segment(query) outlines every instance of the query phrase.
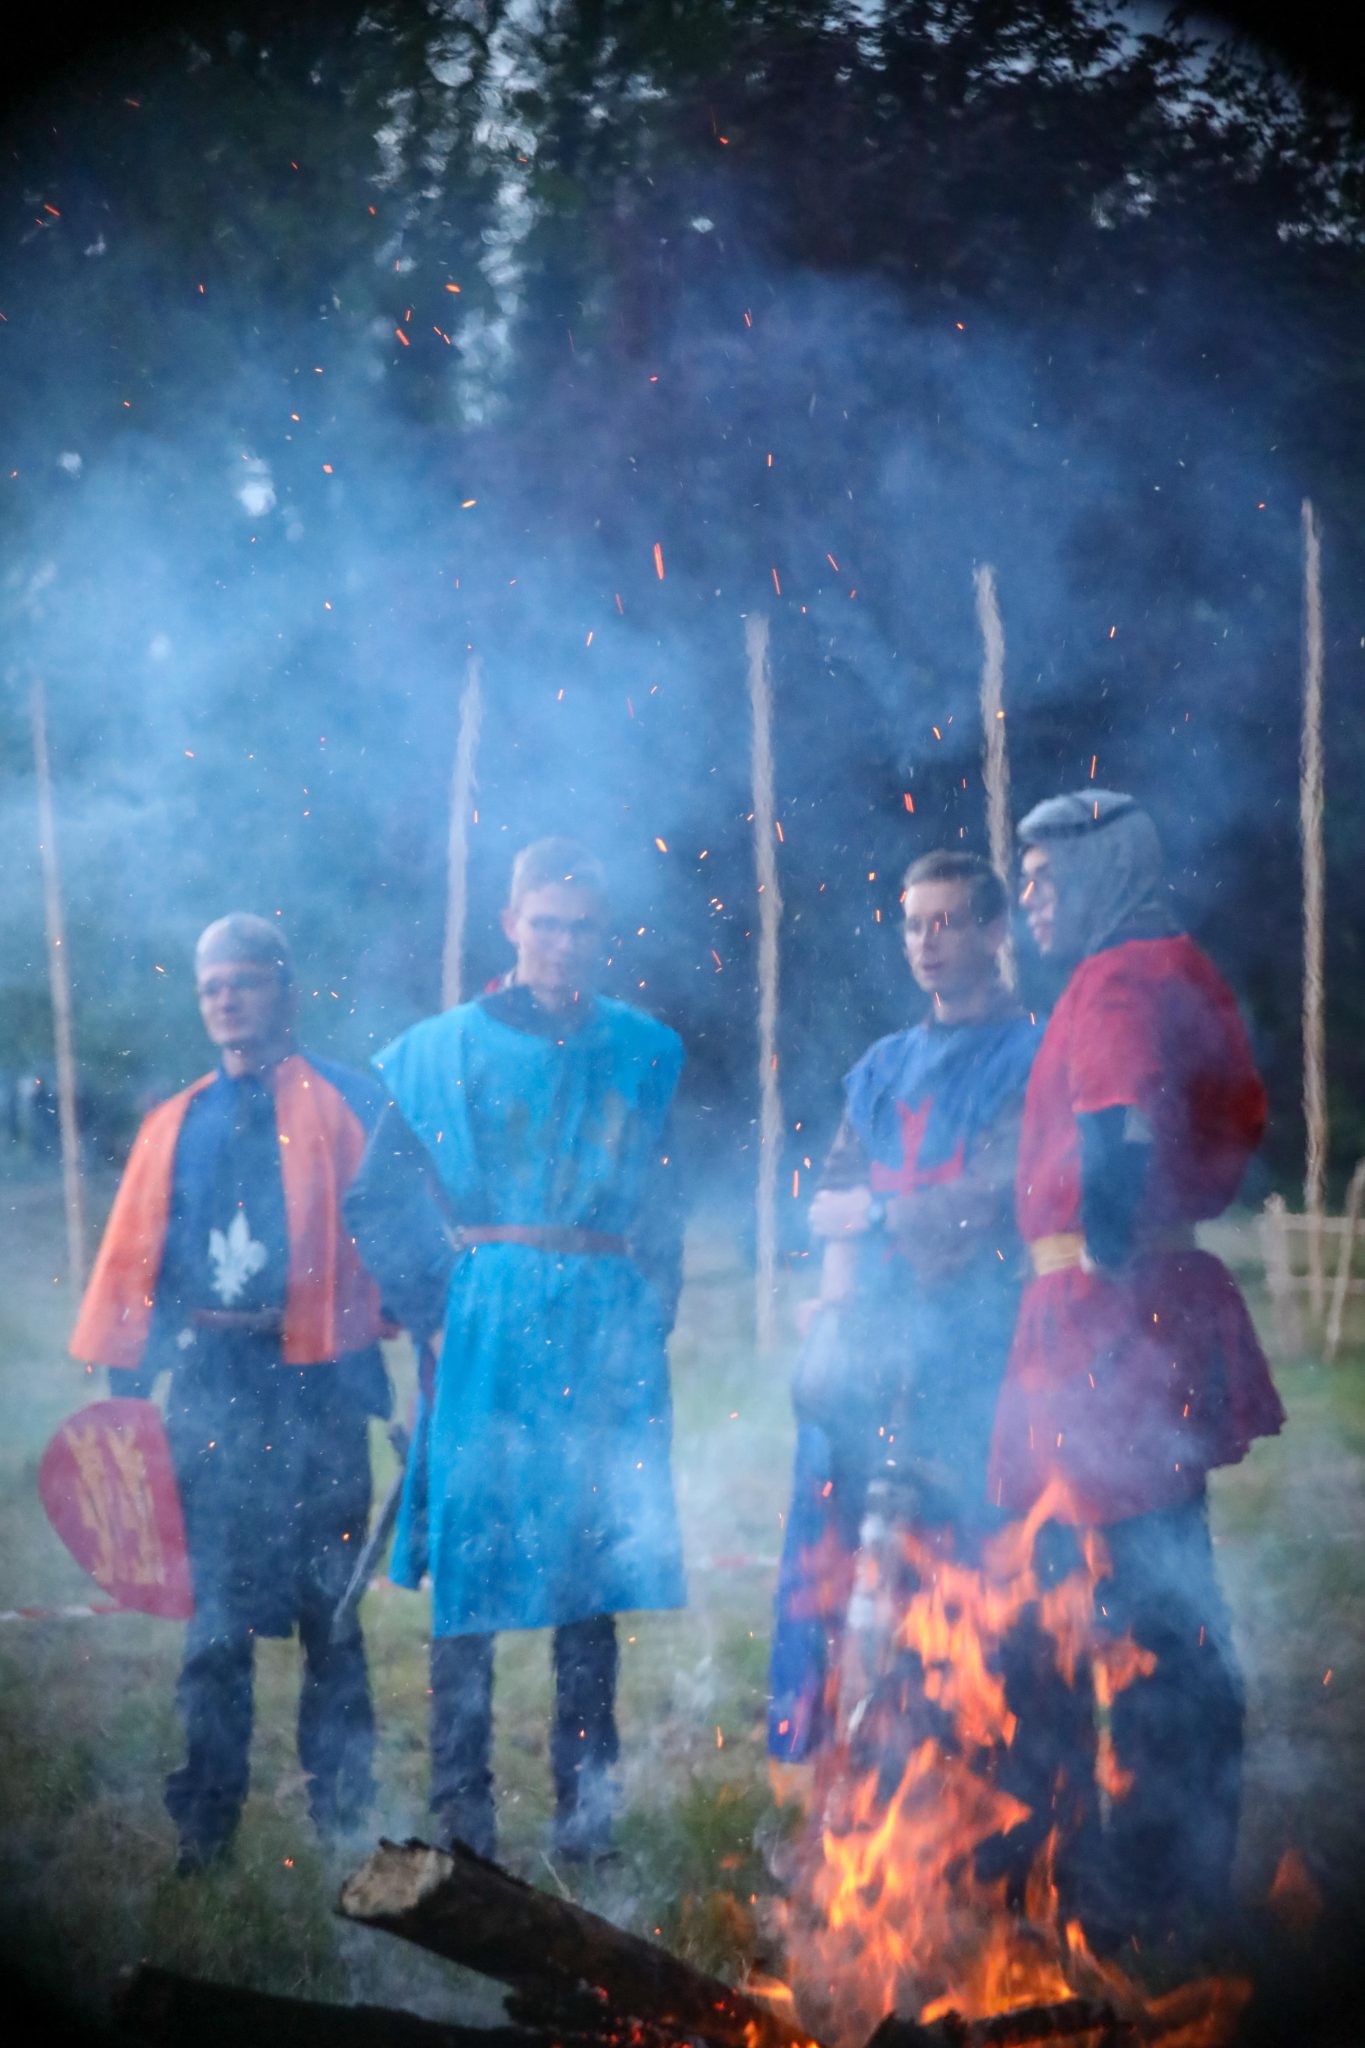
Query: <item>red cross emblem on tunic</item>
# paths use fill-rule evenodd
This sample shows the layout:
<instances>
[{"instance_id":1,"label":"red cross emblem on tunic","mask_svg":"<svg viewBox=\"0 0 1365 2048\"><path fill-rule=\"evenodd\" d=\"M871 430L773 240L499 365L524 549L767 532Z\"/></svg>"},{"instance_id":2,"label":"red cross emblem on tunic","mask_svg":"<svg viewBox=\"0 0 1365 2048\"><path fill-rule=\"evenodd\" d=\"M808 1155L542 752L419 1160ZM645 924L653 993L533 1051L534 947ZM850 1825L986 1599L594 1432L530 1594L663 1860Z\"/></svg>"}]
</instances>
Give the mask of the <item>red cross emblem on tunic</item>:
<instances>
[{"instance_id":1,"label":"red cross emblem on tunic","mask_svg":"<svg viewBox=\"0 0 1365 2048\"><path fill-rule=\"evenodd\" d=\"M901 1166L895 1169L875 1160L871 1163L870 1184L876 1194L908 1195L927 1186L946 1184L961 1177L965 1162L965 1140L960 1137L953 1153L939 1164L921 1167L918 1162L931 1105L928 1101L920 1109L913 1109L898 1099L894 1104L901 1126Z\"/></svg>"}]
</instances>

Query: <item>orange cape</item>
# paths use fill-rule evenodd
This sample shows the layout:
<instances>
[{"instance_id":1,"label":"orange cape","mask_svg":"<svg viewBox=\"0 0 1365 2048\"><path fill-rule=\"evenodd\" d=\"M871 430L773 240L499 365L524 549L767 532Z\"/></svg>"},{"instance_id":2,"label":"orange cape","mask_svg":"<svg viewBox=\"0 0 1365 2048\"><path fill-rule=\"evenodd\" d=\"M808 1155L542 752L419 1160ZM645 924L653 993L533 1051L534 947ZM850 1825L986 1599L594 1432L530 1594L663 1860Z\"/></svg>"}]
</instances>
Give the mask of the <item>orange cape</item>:
<instances>
[{"instance_id":1,"label":"orange cape","mask_svg":"<svg viewBox=\"0 0 1365 2048\"><path fill-rule=\"evenodd\" d=\"M379 1296L343 1223L341 1203L365 1150L366 1129L339 1091L300 1054L280 1060L269 1078L275 1102L289 1251L282 1350L285 1364L302 1365L330 1360L373 1342L382 1331ZM190 1100L217 1077L209 1073L152 1111L141 1127L111 1211L70 1344L71 1355L87 1363L129 1368L140 1365L147 1340L167 1229L176 1146Z\"/></svg>"}]
</instances>

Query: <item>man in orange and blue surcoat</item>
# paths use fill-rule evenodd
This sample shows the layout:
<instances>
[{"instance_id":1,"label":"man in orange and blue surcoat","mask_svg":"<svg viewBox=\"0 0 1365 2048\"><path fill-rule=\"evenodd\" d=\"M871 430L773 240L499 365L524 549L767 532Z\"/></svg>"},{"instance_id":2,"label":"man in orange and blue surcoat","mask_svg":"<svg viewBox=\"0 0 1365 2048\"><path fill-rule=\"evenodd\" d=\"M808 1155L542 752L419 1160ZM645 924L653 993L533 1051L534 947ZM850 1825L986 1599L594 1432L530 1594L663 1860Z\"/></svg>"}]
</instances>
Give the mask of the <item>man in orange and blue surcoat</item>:
<instances>
[{"instance_id":1,"label":"man in orange and blue surcoat","mask_svg":"<svg viewBox=\"0 0 1365 2048\"><path fill-rule=\"evenodd\" d=\"M167 1779L166 1804L179 1834L179 1873L189 1875L219 1860L231 1841L247 1791L255 1636L299 1634L304 1658L297 1736L314 1820L326 1839L356 1826L372 1796L373 1719L362 1637L354 1618L333 1639L331 1621L365 1530L371 1501L367 1417L388 1413L390 1391L379 1348L380 1299L343 1225L340 1206L384 1098L369 1078L301 1054L293 1045L294 983L284 936L273 922L236 912L208 926L194 959L201 1016L221 1064L148 1115L133 1146L71 1342L74 1357L107 1368L113 1393L144 1397L168 1369L167 1432L182 1500L195 1607L187 1628L176 1701L186 1736L186 1761Z\"/></svg>"}]
</instances>

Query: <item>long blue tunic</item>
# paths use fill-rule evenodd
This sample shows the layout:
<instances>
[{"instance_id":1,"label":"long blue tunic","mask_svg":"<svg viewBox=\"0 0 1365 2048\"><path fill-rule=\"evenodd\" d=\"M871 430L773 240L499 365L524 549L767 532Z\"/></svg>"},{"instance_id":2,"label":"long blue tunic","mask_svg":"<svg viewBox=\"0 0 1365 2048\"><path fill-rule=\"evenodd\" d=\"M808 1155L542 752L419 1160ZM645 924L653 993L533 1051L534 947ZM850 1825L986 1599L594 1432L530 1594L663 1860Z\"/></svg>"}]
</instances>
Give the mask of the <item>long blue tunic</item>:
<instances>
[{"instance_id":1,"label":"long blue tunic","mask_svg":"<svg viewBox=\"0 0 1365 2048\"><path fill-rule=\"evenodd\" d=\"M455 1260L447 1292L443 1348L433 1391L420 1397L416 1441L396 1530L392 1577L412 1587L430 1572L436 1635L559 1625L602 1613L684 1605L685 1588L670 1468L671 1414L664 1305L633 1259L497 1244L472 1247ZM573 1226L629 1237L653 1182L683 1056L677 1034L627 1005L596 997L584 1022L561 1039L517 1029L476 1001L414 1026L374 1061L402 1115L435 1164L452 1215L462 1223Z\"/></svg>"}]
</instances>

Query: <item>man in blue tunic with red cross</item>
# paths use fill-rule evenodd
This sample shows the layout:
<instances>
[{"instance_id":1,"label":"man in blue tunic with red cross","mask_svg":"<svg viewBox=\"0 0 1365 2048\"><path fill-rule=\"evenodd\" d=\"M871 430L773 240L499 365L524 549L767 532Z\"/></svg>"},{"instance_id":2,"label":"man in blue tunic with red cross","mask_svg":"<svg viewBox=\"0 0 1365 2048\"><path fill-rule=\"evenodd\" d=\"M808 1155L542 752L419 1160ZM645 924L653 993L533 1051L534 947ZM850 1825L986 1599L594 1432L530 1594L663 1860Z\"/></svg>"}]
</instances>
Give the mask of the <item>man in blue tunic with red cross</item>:
<instances>
[{"instance_id":1,"label":"man in blue tunic with red cross","mask_svg":"<svg viewBox=\"0 0 1365 2048\"><path fill-rule=\"evenodd\" d=\"M592 991L607 924L603 867L575 842L550 838L518 854L502 926L517 955L510 975L490 992L404 1032L374 1062L390 1096L347 1208L365 1258L414 1337L440 1351L432 1382L423 1386L390 1574L402 1585L432 1581L431 1804L443 1835L491 1855L496 1840L491 1754L493 1638L502 1629L552 1628L556 1686L551 1738L557 1852L583 1860L609 1851L615 1809L617 1612L681 1607L686 1595L670 1471L671 1411L666 1349L681 1279L681 1218L668 1128L683 1052L676 1034L640 1011Z\"/></svg>"},{"instance_id":2,"label":"man in blue tunic with red cross","mask_svg":"<svg viewBox=\"0 0 1365 2048\"><path fill-rule=\"evenodd\" d=\"M1019 1117L1040 1032L1005 988L998 963L1009 932L1006 886L981 856L954 849L925 855L904 876L904 943L911 974L930 1002L924 1021L876 1042L845 1078L845 1113L810 1214L811 1230L824 1244L820 1301L813 1308L847 1358L849 1383L820 1405L803 1398L800 1379L795 1477L779 1578L770 1674L769 1753L779 1767L812 1760L834 1735L844 1625L869 1482L878 1474L910 1492L916 1518L950 1532L959 1555L970 1556L993 1521L986 1494L986 1459L1018 1301L1019 1244L1012 1214Z\"/></svg>"}]
</instances>

